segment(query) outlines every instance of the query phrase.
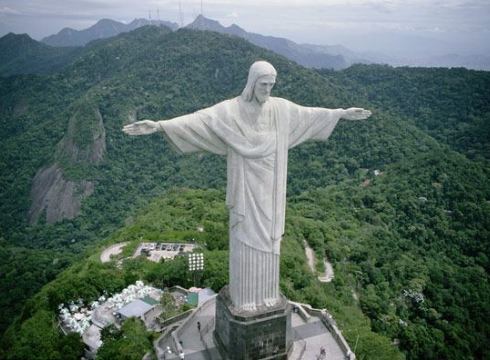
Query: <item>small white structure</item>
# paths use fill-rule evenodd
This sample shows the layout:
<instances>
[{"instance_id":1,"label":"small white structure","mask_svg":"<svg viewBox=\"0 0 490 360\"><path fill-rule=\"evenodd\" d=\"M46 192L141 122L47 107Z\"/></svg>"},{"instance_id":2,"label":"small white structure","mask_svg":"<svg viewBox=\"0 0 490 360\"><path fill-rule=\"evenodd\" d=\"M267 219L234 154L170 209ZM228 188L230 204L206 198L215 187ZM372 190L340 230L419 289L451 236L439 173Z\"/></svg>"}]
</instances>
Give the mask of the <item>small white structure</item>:
<instances>
[{"instance_id":1,"label":"small white structure","mask_svg":"<svg viewBox=\"0 0 490 360\"><path fill-rule=\"evenodd\" d=\"M148 327L161 310L161 307L157 305L163 291L159 289L146 285L139 280L111 297L106 293L90 303L86 307L82 307L84 303L83 299L79 299L66 305L62 304L59 305L59 320L60 329L66 334L70 332L78 332L82 337L83 341L86 345L85 358L90 359L94 359L98 348L101 346L100 331L107 326L113 324L117 324L117 317L124 320L130 317L137 317L143 320ZM148 302L156 303L152 305Z\"/></svg>"}]
</instances>

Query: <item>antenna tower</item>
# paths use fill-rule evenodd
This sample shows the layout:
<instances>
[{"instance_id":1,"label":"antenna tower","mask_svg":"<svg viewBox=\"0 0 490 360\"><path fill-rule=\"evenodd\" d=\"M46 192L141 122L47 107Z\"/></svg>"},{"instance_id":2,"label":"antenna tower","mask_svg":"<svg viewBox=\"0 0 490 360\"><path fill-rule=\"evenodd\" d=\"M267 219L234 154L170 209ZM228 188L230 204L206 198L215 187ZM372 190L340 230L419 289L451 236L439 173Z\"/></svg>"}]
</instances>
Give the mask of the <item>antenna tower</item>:
<instances>
[{"instance_id":1,"label":"antenna tower","mask_svg":"<svg viewBox=\"0 0 490 360\"><path fill-rule=\"evenodd\" d=\"M183 16L182 5L181 1L179 1L179 11L180 25L181 29L184 25L184 20Z\"/></svg>"},{"instance_id":2,"label":"antenna tower","mask_svg":"<svg viewBox=\"0 0 490 360\"><path fill-rule=\"evenodd\" d=\"M149 20L151 26L152 23L151 10L149 10Z\"/></svg>"}]
</instances>

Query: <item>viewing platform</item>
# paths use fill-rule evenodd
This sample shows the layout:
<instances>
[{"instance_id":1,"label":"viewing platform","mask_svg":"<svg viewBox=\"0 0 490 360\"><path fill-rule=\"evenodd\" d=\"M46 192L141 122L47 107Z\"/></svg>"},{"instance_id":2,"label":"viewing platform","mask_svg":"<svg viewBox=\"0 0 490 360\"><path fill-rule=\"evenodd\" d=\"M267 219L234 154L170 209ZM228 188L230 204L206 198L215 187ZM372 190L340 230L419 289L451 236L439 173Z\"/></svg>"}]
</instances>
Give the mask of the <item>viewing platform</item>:
<instances>
[{"instance_id":1,"label":"viewing platform","mask_svg":"<svg viewBox=\"0 0 490 360\"><path fill-rule=\"evenodd\" d=\"M288 360L313 359L344 360L348 359L354 360L355 356L348 345L331 317L326 311L313 309L307 305L290 302L293 307L291 322L294 341L288 356ZM186 360L224 360L216 347L213 334L215 327L216 296L204 303L185 319L168 327L154 344L158 360L180 359L179 355L182 351Z\"/></svg>"}]
</instances>

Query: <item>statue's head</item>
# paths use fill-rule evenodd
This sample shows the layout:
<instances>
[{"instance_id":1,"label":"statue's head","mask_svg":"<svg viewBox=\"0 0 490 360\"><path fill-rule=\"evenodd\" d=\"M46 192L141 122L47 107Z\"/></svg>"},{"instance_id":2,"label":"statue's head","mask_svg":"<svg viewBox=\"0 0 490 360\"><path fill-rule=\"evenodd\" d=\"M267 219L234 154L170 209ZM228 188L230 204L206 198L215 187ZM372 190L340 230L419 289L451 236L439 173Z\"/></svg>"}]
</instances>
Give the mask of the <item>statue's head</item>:
<instances>
[{"instance_id":1,"label":"statue's head","mask_svg":"<svg viewBox=\"0 0 490 360\"><path fill-rule=\"evenodd\" d=\"M250 68L246 86L242 93L242 99L251 103L255 98L259 103L263 103L268 100L271 90L275 83L277 73L274 67L269 63L265 61L255 61Z\"/></svg>"}]
</instances>

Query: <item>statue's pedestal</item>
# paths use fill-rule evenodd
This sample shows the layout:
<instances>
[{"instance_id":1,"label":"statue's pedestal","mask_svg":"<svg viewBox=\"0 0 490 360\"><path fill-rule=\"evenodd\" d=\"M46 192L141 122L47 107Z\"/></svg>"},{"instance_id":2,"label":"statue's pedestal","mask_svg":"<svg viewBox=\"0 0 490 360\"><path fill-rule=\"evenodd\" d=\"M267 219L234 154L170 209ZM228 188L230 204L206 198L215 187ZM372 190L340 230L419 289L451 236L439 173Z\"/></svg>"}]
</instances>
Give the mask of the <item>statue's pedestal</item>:
<instances>
[{"instance_id":1,"label":"statue's pedestal","mask_svg":"<svg viewBox=\"0 0 490 360\"><path fill-rule=\"evenodd\" d=\"M216 312L214 338L222 358L231 360L272 359L287 359L292 343L291 312L291 305L283 296L277 305L252 312L239 312L233 307L227 285L221 290L216 299Z\"/></svg>"}]
</instances>

